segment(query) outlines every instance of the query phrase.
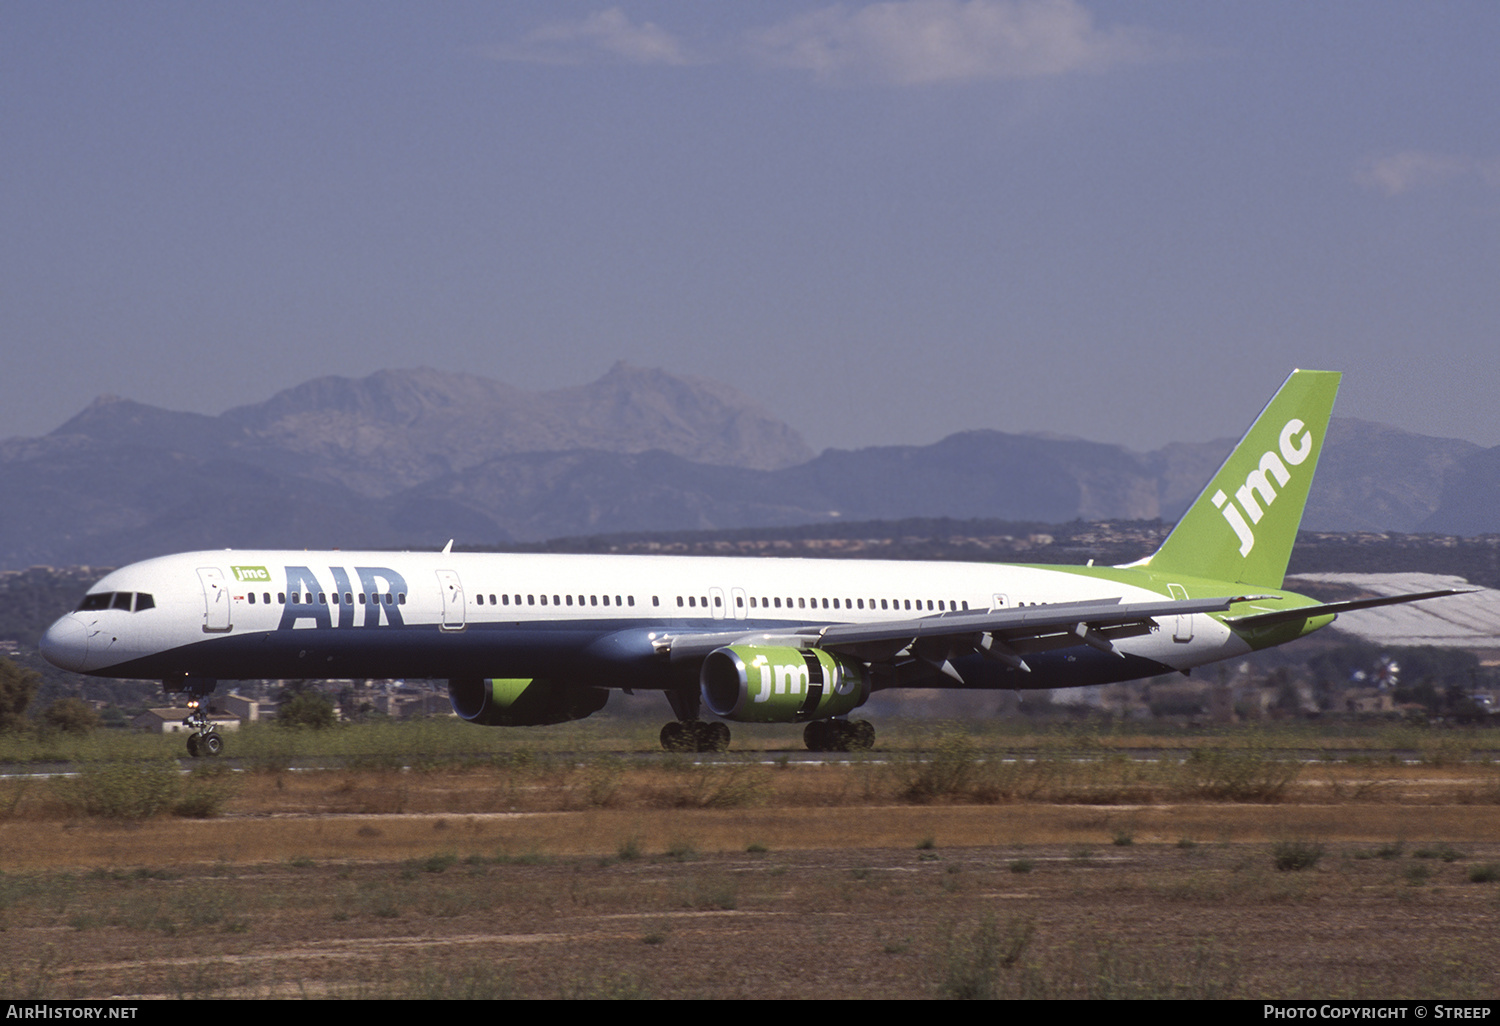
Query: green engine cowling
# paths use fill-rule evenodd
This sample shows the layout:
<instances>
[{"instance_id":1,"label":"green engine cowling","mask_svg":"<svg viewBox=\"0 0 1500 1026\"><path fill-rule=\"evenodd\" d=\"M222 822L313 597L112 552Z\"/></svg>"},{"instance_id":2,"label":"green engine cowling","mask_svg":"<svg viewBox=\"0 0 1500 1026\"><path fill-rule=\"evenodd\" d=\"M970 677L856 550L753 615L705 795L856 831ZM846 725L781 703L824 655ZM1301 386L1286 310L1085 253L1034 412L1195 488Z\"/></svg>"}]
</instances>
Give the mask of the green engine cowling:
<instances>
[{"instance_id":1,"label":"green engine cowling","mask_svg":"<svg viewBox=\"0 0 1500 1026\"><path fill-rule=\"evenodd\" d=\"M492 726L528 726L553 724L585 718L605 707L609 694L608 690L594 687L577 687L545 679L504 679L456 678L449 680L450 700L456 714L469 722Z\"/></svg>"},{"instance_id":2,"label":"green engine cowling","mask_svg":"<svg viewBox=\"0 0 1500 1026\"><path fill-rule=\"evenodd\" d=\"M869 669L863 664L819 649L761 646L730 646L715 650L706 657L699 676L703 702L717 717L740 722L794 722L844 715L866 702L871 690Z\"/></svg>"}]
</instances>

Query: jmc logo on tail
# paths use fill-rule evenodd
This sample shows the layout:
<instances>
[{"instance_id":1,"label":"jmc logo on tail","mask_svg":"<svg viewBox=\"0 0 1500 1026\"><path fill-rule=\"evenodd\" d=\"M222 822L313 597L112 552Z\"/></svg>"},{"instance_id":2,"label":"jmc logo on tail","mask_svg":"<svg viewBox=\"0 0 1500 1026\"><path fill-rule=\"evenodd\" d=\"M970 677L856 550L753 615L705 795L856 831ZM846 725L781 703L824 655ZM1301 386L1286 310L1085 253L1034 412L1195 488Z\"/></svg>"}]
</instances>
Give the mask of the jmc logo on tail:
<instances>
[{"instance_id":1,"label":"jmc logo on tail","mask_svg":"<svg viewBox=\"0 0 1500 1026\"><path fill-rule=\"evenodd\" d=\"M1292 478L1286 464L1296 467L1305 462L1314 450L1313 436L1301 419L1293 418L1286 422L1279 434L1279 456L1276 450L1267 450L1261 456L1257 467L1248 473L1243 484L1234 492L1238 505L1229 501L1224 489L1218 489L1210 499L1240 540L1239 555L1248 556L1256 543L1251 524L1258 524L1265 515L1261 503L1268 509L1276 500L1278 487L1284 489Z\"/></svg>"}]
</instances>

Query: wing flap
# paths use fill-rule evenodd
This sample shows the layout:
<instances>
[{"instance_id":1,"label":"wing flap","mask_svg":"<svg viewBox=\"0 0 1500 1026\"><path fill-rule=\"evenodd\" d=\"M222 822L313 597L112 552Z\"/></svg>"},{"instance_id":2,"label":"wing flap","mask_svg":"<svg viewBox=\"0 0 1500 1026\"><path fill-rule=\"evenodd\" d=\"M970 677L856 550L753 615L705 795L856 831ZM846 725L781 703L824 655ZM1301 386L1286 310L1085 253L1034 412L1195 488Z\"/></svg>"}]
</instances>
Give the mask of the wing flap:
<instances>
[{"instance_id":1,"label":"wing flap","mask_svg":"<svg viewBox=\"0 0 1500 1026\"><path fill-rule=\"evenodd\" d=\"M1216 598L1125 603L1116 598L1081 602L1042 604L1007 609L953 612L924 617L861 623L843 623L780 631L728 631L660 635L652 641L657 651L675 662L702 658L718 648L730 645L779 645L823 648L872 662L883 662L916 652L929 660L939 651L985 651L1006 662L1006 653L1020 655L1088 644L1108 651L1115 640L1147 634L1156 629L1158 617L1227 611L1233 604L1265 596L1226 596Z\"/></svg>"}]
</instances>

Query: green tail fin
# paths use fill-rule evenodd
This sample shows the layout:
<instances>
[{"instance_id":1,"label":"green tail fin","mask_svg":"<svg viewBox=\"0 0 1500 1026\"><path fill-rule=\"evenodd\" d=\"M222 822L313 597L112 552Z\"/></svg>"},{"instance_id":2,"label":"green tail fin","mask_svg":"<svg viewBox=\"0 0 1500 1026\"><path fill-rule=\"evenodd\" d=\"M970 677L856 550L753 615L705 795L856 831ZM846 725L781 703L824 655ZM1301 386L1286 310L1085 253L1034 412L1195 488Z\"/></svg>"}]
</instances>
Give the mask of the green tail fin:
<instances>
[{"instance_id":1,"label":"green tail fin","mask_svg":"<svg viewBox=\"0 0 1500 1026\"><path fill-rule=\"evenodd\" d=\"M1154 555L1136 565L1160 571L1280 589L1321 451L1341 375L1335 372L1296 370L1288 378Z\"/></svg>"}]
</instances>

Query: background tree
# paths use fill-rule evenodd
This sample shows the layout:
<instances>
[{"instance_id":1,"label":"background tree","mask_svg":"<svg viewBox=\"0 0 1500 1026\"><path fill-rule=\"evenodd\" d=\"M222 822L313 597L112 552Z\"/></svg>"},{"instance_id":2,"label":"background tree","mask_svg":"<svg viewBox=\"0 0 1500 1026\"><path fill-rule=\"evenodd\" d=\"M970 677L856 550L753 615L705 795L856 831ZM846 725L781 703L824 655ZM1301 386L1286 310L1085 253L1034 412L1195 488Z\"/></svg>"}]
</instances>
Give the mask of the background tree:
<instances>
[{"instance_id":1,"label":"background tree","mask_svg":"<svg viewBox=\"0 0 1500 1026\"><path fill-rule=\"evenodd\" d=\"M26 725L25 713L41 682L41 677L36 672L19 666L8 659L0 657L0 730L14 730Z\"/></svg>"},{"instance_id":2,"label":"background tree","mask_svg":"<svg viewBox=\"0 0 1500 1026\"><path fill-rule=\"evenodd\" d=\"M291 727L305 726L314 729L325 729L333 727L337 720L333 702L323 694L314 690L299 690L289 695L281 703L278 709L276 721L279 725Z\"/></svg>"},{"instance_id":3,"label":"background tree","mask_svg":"<svg viewBox=\"0 0 1500 1026\"><path fill-rule=\"evenodd\" d=\"M48 705L41 715L41 720L49 727L71 734L84 735L93 731L99 725L99 716L92 706L75 696L56 700Z\"/></svg>"}]
</instances>

